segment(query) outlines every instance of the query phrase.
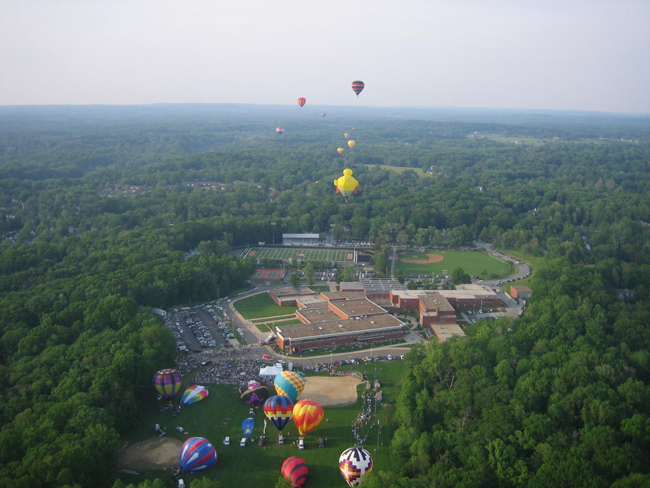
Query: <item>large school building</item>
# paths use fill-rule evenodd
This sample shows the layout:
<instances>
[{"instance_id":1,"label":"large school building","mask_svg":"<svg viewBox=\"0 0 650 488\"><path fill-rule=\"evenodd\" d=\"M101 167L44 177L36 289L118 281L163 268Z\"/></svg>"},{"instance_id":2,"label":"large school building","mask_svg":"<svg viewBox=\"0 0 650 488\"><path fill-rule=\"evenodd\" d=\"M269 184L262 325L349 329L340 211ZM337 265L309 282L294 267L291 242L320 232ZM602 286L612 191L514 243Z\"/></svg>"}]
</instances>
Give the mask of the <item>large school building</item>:
<instances>
[{"instance_id":1,"label":"large school building","mask_svg":"<svg viewBox=\"0 0 650 488\"><path fill-rule=\"evenodd\" d=\"M271 298L280 305L298 305L296 316L302 324L276 327L277 345L287 352L303 349L358 342L375 342L401 338L408 329L404 323L390 313L419 311L420 323L441 343L456 335L465 335L456 320L456 309L472 309L495 308L503 306L501 299L489 287L481 285L462 285L456 290L408 290L396 280L372 280L349 283L340 283L340 291L317 294L305 287L298 289L287 287L270 291Z\"/></svg>"}]
</instances>

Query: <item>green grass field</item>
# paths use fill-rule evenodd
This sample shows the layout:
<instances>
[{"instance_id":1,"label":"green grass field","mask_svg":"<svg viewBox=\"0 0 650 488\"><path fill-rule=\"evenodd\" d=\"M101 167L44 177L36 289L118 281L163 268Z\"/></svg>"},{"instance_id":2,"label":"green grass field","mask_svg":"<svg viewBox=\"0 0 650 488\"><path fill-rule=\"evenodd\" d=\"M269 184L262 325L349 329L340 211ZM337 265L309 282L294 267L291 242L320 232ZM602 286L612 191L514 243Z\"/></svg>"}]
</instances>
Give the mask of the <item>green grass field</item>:
<instances>
[{"instance_id":1,"label":"green grass field","mask_svg":"<svg viewBox=\"0 0 650 488\"><path fill-rule=\"evenodd\" d=\"M514 267L481 252L441 251L437 250L433 250L426 253L412 252L407 252L399 253L396 269L402 271L404 275L435 274L441 275L445 269L450 274L456 267L461 267L468 274L472 276L478 276L484 279L492 275L501 278L511 275L516 271ZM443 260L436 263L405 263L401 259L427 260L427 254L438 254L443 256Z\"/></svg>"},{"instance_id":2,"label":"green grass field","mask_svg":"<svg viewBox=\"0 0 650 488\"><path fill-rule=\"evenodd\" d=\"M158 423L167 429L167 437L176 438L183 441L192 436L206 437L214 444L218 454L218 464L208 471L183 476L185 483L203 476L220 480L222 486L274 486L280 474L281 465L286 458L295 455L304 459L309 467L308 487L313 488L334 488L347 486L340 474L338 466L338 458L342 451L355 444L351 429L352 424L361 410L361 399L349 406L325 409L325 420L313 431L305 435L306 450L299 450L291 443L298 438L297 428L291 422L282 432L290 434L288 443L282 446L277 443L277 429L269 423L267 430L265 449L255 442L242 448L238 445L242 434L241 423L248 415L249 407L241 401L235 385L206 385L211 393L206 400L183 408L178 417L172 417L169 411L160 414L158 410L162 402L156 402L153 387L151 392L152 404L139 428L130 432L126 439L130 445L155 437L154 424ZM371 382L374 375L381 382L385 401L389 407L381 407L373 417L372 423L381 422L381 433L377 437L377 428L369 430L370 436L366 446L373 456L375 470L391 471L391 462L388 446L392 433L387 422L399 388L399 382L404 370L404 361L392 361L345 367L366 373ZM138 470L138 475L120 473L115 475L127 483L140 483L147 479L160 478L165 481L171 480L169 466L167 470ZM255 416L256 423L253 435L257 439L262 433L264 413L259 410ZM193 383L193 374L189 374L184 379L181 391ZM327 438L324 448L317 448L317 437ZM189 433L189 437L174 430L175 426L183 426ZM231 445L227 447L222 444L224 436L230 436ZM179 401L180 393L173 401L176 406ZM379 445L379 452L373 452ZM360 384L359 391L365 388Z\"/></svg>"},{"instance_id":3,"label":"green grass field","mask_svg":"<svg viewBox=\"0 0 650 488\"><path fill-rule=\"evenodd\" d=\"M350 263L354 262L354 251L331 248L309 248L287 247L281 248L259 247L246 250L241 257L249 257L257 259L271 258L270 259L288 261L292 259L304 261L316 261Z\"/></svg>"},{"instance_id":4,"label":"green grass field","mask_svg":"<svg viewBox=\"0 0 650 488\"><path fill-rule=\"evenodd\" d=\"M253 319L268 317L274 317L292 314L297 310L297 307L291 306L280 307L271 299L268 293L260 293L250 297L236 301L233 305L243 317L250 320Z\"/></svg>"}]
</instances>

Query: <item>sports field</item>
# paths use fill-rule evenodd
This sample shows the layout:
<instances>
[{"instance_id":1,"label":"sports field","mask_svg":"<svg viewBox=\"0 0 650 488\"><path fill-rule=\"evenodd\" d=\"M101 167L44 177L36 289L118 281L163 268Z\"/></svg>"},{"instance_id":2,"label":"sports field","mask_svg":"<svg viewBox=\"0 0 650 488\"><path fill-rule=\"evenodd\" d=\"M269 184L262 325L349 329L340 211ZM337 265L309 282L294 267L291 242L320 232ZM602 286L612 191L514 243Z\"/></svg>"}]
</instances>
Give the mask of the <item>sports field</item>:
<instances>
[{"instance_id":1,"label":"sports field","mask_svg":"<svg viewBox=\"0 0 650 488\"><path fill-rule=\"evenodd\" d=\"M242 254L242 258L251 257L257 259L269 258L269 259L289 261L290 259L305 261L316 261L348 263L356 262L356 251L344 250L333 248L308 248L288 247L282 248L259 247L255 248L248 248Z\"/></svg>"},{"instance_id":2,"label":"sports field","mask_svg":"<svg viewBox=\"0 0 650 488\"><path fill-rule=\"evenodd\" d=\"M442 275L445 271L450 274L454 269L461 267L468 274L472 276L478 276L484 279L492 275L501 278L509 276L516 271L513 266L492 257L485 253L472 251L468 252L431 250L423 253L417 252L407 252L399 253L396 269L402 271L404 275L429 275L433 274Z\"/></svg>"}]
</instances>

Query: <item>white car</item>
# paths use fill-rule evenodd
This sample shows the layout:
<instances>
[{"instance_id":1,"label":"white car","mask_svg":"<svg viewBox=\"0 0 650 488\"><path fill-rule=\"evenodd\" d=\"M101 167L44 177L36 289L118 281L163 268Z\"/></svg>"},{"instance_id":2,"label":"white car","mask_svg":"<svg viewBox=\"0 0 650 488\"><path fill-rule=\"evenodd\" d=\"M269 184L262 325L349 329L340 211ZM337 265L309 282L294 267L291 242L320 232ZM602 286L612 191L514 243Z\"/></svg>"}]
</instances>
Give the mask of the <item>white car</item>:
<instances>
[{"instance_id":1,"label":"white car","mask_svg":"<svg viewBox=\"0 0 650 488\"><path fill-rule=\"evenodd\" d=\"M305 449L304 442L304 438L301 437L298 442L298 448L299 450L303 450Z\"/></svg>"},{"instance_id":2,"label":"white car","mask_svg":"<svg viewBox=\"0 0 650 488\"><path fill-rule=\"evenodd\" d=\"M229 446L230 444L230 439L229 437L225 437L223 442L224 446Z\"/></svg>"},{"instance_id":3,"label":"white car","mask_svg":"<svg viewBox=\"0 0 650 488\"><path fill-rule=\"evenodd\" d=\"M244 436L240 441L240 447L245 447L246 445L246 439Z\"/></svg>"}]
</instances>

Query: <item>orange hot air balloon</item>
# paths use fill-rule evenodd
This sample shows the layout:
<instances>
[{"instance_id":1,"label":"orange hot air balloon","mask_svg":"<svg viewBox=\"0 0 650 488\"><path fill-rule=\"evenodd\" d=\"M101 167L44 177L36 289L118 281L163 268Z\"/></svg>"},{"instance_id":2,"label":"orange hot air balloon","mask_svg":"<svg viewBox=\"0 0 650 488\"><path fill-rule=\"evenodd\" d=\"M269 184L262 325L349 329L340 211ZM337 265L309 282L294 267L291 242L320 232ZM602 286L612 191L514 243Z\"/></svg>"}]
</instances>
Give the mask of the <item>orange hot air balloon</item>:
<instances>
[{"instance_id":1,"label":"orange hot air balloon","mask_svg":"<svg viewBox=\"0 0 650 488\"><path fill-rule=\"evenodd\" d=\"M302 97L301 97L297 99L299 106L302 107L305 105L306 101L306 99Z\"/></svg>"},{"instance_id":2,"label":"orange hot air balloon","mask_svg":"<svg viewBox=\"0 0 650 488\"><path fill-rule=\"evenodd\" d=\"M344 133L344 136L347 140L350 136L350 134L348 133Z\"/></svg>"},{"instance_id":3,"label":"orange hot air balloon","mask_svg":"<svg viewBox=\"0 0 650 488\"><path fill-rule=\"evenodd\" d=\"M344 152L344 148L338 148L337 151L339 155L343 153Z\"/></svg>"},{"instance_id":4,"label":"orange hot air balloon","mask_svg":"<svg viewBox=\"0 0 650 488\"><path fill-rule=\"evenodd\" d=\"M355 146L356 142L354 140L350 140L349 142L348 140L348 145L351 149L352 148Z\"/></svg>"},{"instance_id":5,"label":"orange hot air balloon","mask_svg":"<svg viewBox=\"0 0 650 488\"><path fill-rule=\"evenodd\" d=\"M324 414L323 408L316 402L312 400L300 400L295 405L293 411L293 419L299 431L300 435L303 435L311 431L317 427L323 418Z\"/></svg>"},{"instance_id":6,"label":"orange hot air balloon","mask_svg":"<svg viewBox=\"0 0 650 488\"><path fill-rule=\"evenodd\" d=\"M359 80L357 80L352 82L352 88L358 97L359 95L363 90L365 86L364 82Z\"/></svg>"}]
</instances>

